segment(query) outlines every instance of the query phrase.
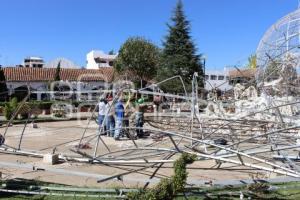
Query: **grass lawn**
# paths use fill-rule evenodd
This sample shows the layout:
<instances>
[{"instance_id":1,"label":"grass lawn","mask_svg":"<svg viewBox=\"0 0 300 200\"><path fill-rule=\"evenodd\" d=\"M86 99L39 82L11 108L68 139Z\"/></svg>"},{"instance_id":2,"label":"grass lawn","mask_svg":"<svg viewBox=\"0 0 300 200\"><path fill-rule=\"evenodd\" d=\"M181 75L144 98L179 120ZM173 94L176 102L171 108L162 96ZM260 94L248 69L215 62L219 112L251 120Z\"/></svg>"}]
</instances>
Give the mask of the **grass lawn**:
<instances>
[{"instance_id":1,"label":"grass lawn","mask_svg":"<svg viewBox=\"0 0 300 200\"><path fill-rule=\"evenodd\" d=\"M243 193L244 199L248 199L249 196L252 199L272 199L277 200L282 199L300 199L300 182L288 182L290 183L260 184L253 184L250 186L236 186L214 187L204 187L187 189L186 196L185 198L183 194L180 194L175 198L179 200L187 199L191 200L210 199L240 199L241 192ZM61 196L39 195L22 195L10 193L0 193L0 199L19 200L23 199L44 200L61 200L59 199L68 200L75 199L79 200L88 199L115 199L113 198L105 198L95 197L77 196L79 195L118 195L115 193L103 193L91 192L93 193L76 192L77 195L73 197L74 192L69 191L64 193L57 191L43 190L43 192L49 192L61 194L71 194L72 196ZM36 191L28 186L39 185L48 186L62 188L69 187L67 186L48 183L24 180L13 180L15 181L2 182L2 184L6 184L6 187L2 186L2 188L18 190L23 190Z\"/></svg>"}]
</instances>

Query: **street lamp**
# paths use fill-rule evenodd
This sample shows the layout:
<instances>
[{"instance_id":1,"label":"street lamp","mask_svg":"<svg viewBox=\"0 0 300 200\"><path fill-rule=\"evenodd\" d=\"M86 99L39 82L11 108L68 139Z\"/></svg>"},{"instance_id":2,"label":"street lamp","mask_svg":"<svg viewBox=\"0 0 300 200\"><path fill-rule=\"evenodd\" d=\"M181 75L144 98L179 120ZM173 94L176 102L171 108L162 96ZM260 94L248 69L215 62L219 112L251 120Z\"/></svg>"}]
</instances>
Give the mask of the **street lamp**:
<instances>
[{"instance_id":1,"label":"street lamp","mask_svg":"<svg viewBox=\"0 0 300 200\"><path fill-rule=\"evenodd\" d=\"M201 59L201 65L203 72L204 86L205 88L205 81L206 81L205 77L206 73L205 75L206 67L206 58L207 60L206 55L202 55L200 59Z\"/></svg>"}]
</instances>

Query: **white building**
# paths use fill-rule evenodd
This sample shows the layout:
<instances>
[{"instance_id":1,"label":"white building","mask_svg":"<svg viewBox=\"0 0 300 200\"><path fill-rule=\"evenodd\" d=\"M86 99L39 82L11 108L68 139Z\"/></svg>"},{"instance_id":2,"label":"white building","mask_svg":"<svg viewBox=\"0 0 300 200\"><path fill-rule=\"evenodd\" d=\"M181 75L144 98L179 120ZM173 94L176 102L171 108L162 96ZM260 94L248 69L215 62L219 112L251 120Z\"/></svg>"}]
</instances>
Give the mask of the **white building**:
<instances>
[{"instance_id":1,"label":"white building","mask_svg":"<svg viewBox=\"0 0 300 200\"><path fill-rule=\"evenodd\" d=\"M44 60L40 57L28 57L24 59L23 66L27 68L43 68L44 64Z\"/></svg>"},{"instance_id":2,"label":"white building","mask_svg":"<svg viewBox=\"0 0 300 200\"><path fill-rule=\"evenodd\" d=\"M87 57L87 69L98 69L104 67L113 67L114 62L117 56L118 55L112 55L106 54L102 51L96 50L92 50L92 51L88 53L86 57Z\"/></svg>"},{"instance_id":3,"label":"white building","mask_svg":"<svg viewBox=\"0 0 300 200\"><path fill-rule=\"evenodd\" d=\"M229 75L227 70L226 69L224 70L216 71L218 70L210 71L211 70L205 71L205 89L209 91L215 88L215 89L219 89L222 91L226 91L232 89L232 87L229 83Z\"/></svg>"},{"instance_id":4,"label":"white building","mask_svg":"<svg viewBox=\"0 0 300 200\"><path fill-rule=\"evenodd\" d=\"M27 94L29 89L36 92L31 94L31 99L42 100L50 100L49 91L49 87L56 86L59 82L59 85L68 86L67 91L76 91L76 95L71 98L78 100L83 100L81 96L88 96L86 100L93 100L93 93L88 93L85 91L97 90L101 89L106 88L111 84L114 78L114 68L103 68L95 70L91 69L75 69L61 68L60 75L61 81L55 82L56 68L52 68L14 67L5 67L3 69L6 80L6 84L8 89L8 95L13 96L21 96L23 99Z\"/></svg>"}]
</instances>

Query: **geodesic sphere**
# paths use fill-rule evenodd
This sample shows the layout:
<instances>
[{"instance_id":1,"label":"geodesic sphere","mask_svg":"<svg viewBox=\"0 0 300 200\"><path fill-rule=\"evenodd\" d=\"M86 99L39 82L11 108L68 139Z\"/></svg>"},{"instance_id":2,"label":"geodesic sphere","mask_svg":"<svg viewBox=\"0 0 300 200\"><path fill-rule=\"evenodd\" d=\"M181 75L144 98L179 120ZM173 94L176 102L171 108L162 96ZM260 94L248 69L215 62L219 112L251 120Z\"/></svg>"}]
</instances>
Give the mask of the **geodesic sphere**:
<instances>
[{"instance_id":1,"label":"geodesic sphere","mask_svg":"<svg viewBox=\"0 0 300 200\"><path fill-rule=\"evenodd\" d=\"M287 68L293 67L299 75L300 41L300 9L297 10L289 14L282 18L270 27L266 32L259 43L256 53L257 65L256 80L259 86L264 82L268 82L273 81L280 78L281 71L283 71Z\"/></svg>"}]
</instances>

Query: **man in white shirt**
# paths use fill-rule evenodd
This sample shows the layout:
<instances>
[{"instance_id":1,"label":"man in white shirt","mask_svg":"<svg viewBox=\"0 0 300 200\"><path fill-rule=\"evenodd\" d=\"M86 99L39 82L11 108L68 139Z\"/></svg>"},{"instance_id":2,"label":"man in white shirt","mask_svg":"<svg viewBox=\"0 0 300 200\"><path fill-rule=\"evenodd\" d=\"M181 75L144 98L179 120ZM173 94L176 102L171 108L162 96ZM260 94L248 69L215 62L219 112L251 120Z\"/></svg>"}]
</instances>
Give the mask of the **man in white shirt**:
<instances>
[{"instance_id":1,"label":"man in white shirt","mask_svg":"<svg viewBox=\"0 0 300 200\"><path fill-rule=\"evenodd\" d=\"M105 129L105 123L104 121L106 113L106 101L103 99L102 98L98 104L98 119L99 131L102 131L99 133L102 135L106 134L105 133L106 130ZM100 133L104 133L105 134L102 134Z\"/></svg>"},{"instance_id":2,"label":"man in white shirt","mask_svg":"<svg viewBox=\"0 0 300 200\"><path fill-rule=\"evenodd\" d=\"M107 114L106 123L107 135L110 137L114 137L115 121L114 115L115 111L115 108L113 104L113 100L112 96L109 96L107 99L106 110L106 116Z\"/></svg>"}]
</instances>

